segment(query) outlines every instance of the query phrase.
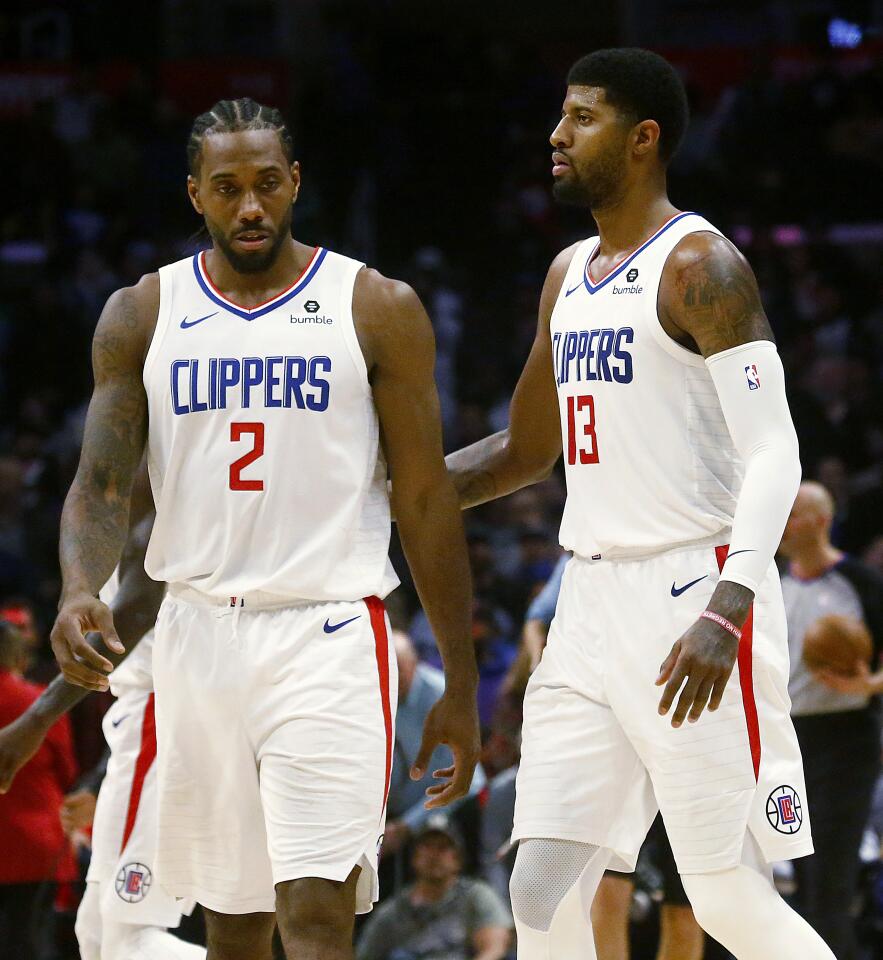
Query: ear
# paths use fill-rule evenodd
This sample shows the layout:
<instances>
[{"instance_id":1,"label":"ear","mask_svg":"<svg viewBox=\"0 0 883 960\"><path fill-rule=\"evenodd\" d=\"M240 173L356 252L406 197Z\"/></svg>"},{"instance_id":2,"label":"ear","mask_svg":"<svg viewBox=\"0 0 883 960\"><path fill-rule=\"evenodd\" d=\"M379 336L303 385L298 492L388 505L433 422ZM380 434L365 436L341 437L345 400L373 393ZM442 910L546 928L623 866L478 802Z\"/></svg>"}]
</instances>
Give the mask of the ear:
<instances>
[{"instance_id":1,"label":"ear","mask_svg":"<svg viewBox=\"0 0 883 960\"><path fill-rule=\"evenodd\" d=\"M301 181L299 161L295 161L291 164L290 173L293 184L292 205L296 202L298 195Z\"/></svg>"},{"instance_id":2,"label":"ear","mask_svg":"<svg viewBox=\"0 0 883 960\"><path fill-rule=\"evenodd\" d=\"M199 195L199 182L192 175L188 175L187 182L187 190L191 203L198 214L202 215L204 212Z\"/></svg>"},{"instance_id":3,"label":"ear","mask_svg":"<svg viewBox=\"0 0 883 960\"><path fill-rule=\"evenodd\" d=\"M654 149L658 148L660 129L658 123L654 120L645 120L637 124L633 129L633 150L636 156L648 156Z\"/></svg>"}]
</instances>

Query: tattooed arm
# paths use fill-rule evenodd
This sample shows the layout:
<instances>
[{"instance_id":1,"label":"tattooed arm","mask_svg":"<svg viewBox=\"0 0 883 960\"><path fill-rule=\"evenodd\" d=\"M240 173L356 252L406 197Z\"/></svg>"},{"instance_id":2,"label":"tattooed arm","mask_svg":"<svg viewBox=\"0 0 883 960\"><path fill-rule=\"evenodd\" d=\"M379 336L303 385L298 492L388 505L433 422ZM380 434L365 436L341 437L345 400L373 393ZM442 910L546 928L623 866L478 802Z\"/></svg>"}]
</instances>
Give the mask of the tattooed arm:
<instances>
[{"instance_id":1,"label":"tattooed arm","mask_svg":"<svg viewBox=\"0 0 883 960\"><path fill-rule=\"evenodd\" d=\"M709 232L688 234L675 248L665 264L658 295L658 313L661 324L672 339L706 358L739 345L760 340L775 341L762 305L756 279L745 257L725 238Z\"/></svg>"},{"instance_id":2,"label":"tattooed arm","mask_svg":"<svg viewBox=\"0 0 883 960\"><path fill-rule=\"evenodd\" d=\"M510 407L509 427L447 456L446 463L463 509L498 498L549 476L562 450L557 394L553 368L550 322L553 309L577 244L561 252L550 267L541 296L536 336L529 356L514 392Z\"/></svg>"},{"instance_id":3,"label":"tattooed arm","mask_svg":"<svg viewBox=\"0 0 883 960\"><path fill-rule=\"evenodd\" d=\"M745 624L758 586L769 569L799 484L800 470L797 442L785 394L783 371L753 273L744 258L727 240L713 233L695 233L683 239L670 256L663 272L658 298L658 313L662 326L673 339L704 357L733 443L744 464L745 472L732 524L729 553L707 609L741 628ZM656 683L666 684L660 703L660 713L666 713L685 682L671 722L677 727L687 715L695 722L708 702L710 710L718 707L738 652L738 640L715 622L701 618L677 641L662 666Z\"/></svg>"},{"instance_id":4,"label":"tattooed arm","mask_svg":"<svg viewBox=\"0 0 883 960\"><path fill-rule=\"evenodd\" d=\"M142 377L144 360L156 321L159 299L159 278L156 274L145 276L135 287L120 289L109 298L96 327L92 354L95 385L88 411L79 467L67 497L61 519L60 554L63 582L59 611L51 636L52 646L68 680L95 689L105 689L112 664L86 641L86 632L97 631L108 648L119 655L124 653L108 607L97 599L97 593L111 575L120 557L129 524L130 498L134 475L142 456L147 432L147 403Z\"/></svg>"}]
</instances>

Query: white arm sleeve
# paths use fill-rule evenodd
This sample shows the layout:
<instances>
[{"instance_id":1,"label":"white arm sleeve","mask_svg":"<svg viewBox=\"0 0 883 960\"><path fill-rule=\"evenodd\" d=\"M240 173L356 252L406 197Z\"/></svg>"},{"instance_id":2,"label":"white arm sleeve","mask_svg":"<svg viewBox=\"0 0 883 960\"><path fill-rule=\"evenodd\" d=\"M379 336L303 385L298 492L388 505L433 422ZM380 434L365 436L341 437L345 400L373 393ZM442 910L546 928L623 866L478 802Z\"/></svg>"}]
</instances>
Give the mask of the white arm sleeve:
<instances>
[{"instance_id":1,"label":"white arm sleeve","mask_svg":"<svg viewBox=\"0 0 883 960\"><path fill-rule=\"evenodd\" d=\"M753 341L713 355L706 360L732 440L745 465L745 474L735 513L728 558L722 570L721 579L738 583L754 591L765 576L779 543L799 486L801 473L797 438L786 399L783 368L775 344L769 341Z\"/></svg>"}]
</instances>

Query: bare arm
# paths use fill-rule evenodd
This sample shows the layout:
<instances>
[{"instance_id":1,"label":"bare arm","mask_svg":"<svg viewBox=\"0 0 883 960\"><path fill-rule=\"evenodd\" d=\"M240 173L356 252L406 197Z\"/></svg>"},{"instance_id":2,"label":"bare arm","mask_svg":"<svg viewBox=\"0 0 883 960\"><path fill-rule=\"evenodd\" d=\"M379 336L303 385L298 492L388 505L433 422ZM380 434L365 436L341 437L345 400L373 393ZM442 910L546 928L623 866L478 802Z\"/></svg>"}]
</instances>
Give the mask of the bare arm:
<instances>
[{"instance_id":1,"label":"bare arm","mask_svg":"<svg viewBox=\"0 0 883 960\"><path fill-rule=\"evenodd\" d=\"M659 322L673 339L708 359L746 344L775 340L763 309L756 280L745 258L725 239L713 233L695 233L684 238L671 254L663 272L658 301ZM738 651L738 641L721 627L707 620L700 620L678 640L660 670L657 683L667 683L660 703L660 713L668 711L682 683L687 681L671 721L679 726L689 711L689 720L696 721L708 701L710 710L719 706ZM745 623L755 591L726 578L725 570L708 604L707 610L719 614L740 628ZM749 463L733 526L734 540L744 505L758 493L749 484L750 471L758 469ZM785 451L786 470L774 478L759 478L763 484L784 484L783 491L791 482L790 451ZM787 421L787 406L783 393L781 402ZM783 512L773 503L770 514ZM788 512L786 507L781 519L783 527ZM725 416L728 410L720 393ZM740 550L742 554L760 552Z\"/></svg>"},{"instance_id":2,"label":"bare arm","mask_svg":"<svg viewBox=\"0 0 883 960\"><path fill-rule=\"evenodd\" d=\"M554 376L550 330L551 315L576 245L560 253L549 269L541 296L536 337L510 404L510 422L508 428L449 455L446 462L463 509L498 498L547 477L561 453L562 448L556 384Z\"/></svg>"},{"instance_id":3,"label":"bare arm","mask_svg":"<svg viewBox=\"0 0 883 960\"><path fill-rule=\"evenodd\" d=\"M93 342L93 366L95 385L88 411L79 468L65 502L61 520L60 551L63 585L58 616L52 632L52 645L57 658L70 662L65 672L70 681L95 684L95 671L109 672L113 665L84 641L89 630L100 632L108 649L124 653L107 607L96 598L97 592L109 578L119 560L128 529L131 486L144 449L147 427L147 402L142 379L143 363L157 317L159 290L158 276L143 277L137 286L120 290L111 296L99 320Z\"/></svg>"},{"instance_id":4,"label":"bare arm","mask_svg":"<svg viewBox=\"0 0 883 960\"><path fill-rule=\"evenodd\" d=\"M386 279L374 271L363 270L357 279L354 295L354 311L381 427L382 441L392 480L392 501L402 545L419 595L437 641L445 668L446 690L426 720L423 742L411 775L419 780L436 745L447 742L455 757L453 780L431 788L435 807L467 794L480 748L476 704L477 668L471 634L471 581L463 526L456 495L444 465L439 406L433 375L435 350L431 324L416 294L406 285Z\"/></svg>"}]
</instances>

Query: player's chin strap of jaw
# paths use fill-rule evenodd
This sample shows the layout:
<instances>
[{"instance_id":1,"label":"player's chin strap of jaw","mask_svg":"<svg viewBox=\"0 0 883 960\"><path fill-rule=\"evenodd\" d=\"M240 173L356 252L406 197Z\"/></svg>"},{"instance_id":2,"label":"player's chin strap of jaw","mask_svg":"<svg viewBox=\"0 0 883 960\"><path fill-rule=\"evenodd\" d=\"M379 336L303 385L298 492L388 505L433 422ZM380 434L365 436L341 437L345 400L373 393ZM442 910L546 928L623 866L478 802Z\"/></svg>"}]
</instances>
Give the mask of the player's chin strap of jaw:
<instances>
[{"instance_id":1,"label":"player's chin strap of jaw","mask_svg":"<svg viewBox=\"0 0 883 960\"><path fill-rule=\"evenodd\" d=\"M706 360L732 440L745 465L745 474L735 513L728 556L721 573L721 579L738 583L755 592L766 574L776 551L799 486L801 473L797 439L786 397L783 367L774 342L753 341L710 356Z\"/></svg>"}]
</instances>

